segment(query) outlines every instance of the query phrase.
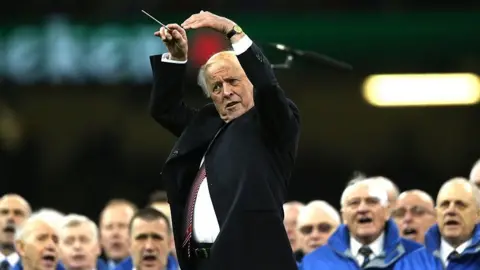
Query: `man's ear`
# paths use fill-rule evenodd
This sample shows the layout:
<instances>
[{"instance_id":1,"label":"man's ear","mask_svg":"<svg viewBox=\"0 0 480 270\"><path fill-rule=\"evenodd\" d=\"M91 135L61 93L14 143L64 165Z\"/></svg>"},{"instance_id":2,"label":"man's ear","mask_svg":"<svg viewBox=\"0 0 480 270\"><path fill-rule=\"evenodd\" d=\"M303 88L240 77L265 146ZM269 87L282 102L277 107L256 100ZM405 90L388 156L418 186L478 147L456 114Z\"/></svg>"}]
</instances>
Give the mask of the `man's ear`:
<instances>
[{"instance_id":1,"label":"man's ear","mask_svg":"<svg viewBox=\"0 0 480 270\"><path fill-rule=\"evenodd\" d=\"M15 243L15 248L17 252L20 256L21 257L23 257L25 254L25 243L21 240L16 240Z\"/></svg>"}]
</instances>

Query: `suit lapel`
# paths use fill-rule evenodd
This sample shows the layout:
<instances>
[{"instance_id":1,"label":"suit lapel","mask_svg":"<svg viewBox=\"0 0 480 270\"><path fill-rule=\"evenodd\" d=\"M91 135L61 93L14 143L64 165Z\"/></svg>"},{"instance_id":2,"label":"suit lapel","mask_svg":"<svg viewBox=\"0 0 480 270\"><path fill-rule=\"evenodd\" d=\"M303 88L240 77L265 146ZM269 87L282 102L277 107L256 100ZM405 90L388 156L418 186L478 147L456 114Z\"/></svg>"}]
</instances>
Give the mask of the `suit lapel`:
<instances>
[{"instance_id":1,"label":"suit lapel","mask_svg":"<svg viewBox=\"0 0 480 270\"><path fill-rule=\"evenodd\" d=\"M175 144L167 160L168 163L170 160L178 158L200 147L204 147L207 148L209 144L216 135L224 123L219 116L213 104L209 104L200 110L197 116L182 134Z\"/></svg>"}]
</instances>

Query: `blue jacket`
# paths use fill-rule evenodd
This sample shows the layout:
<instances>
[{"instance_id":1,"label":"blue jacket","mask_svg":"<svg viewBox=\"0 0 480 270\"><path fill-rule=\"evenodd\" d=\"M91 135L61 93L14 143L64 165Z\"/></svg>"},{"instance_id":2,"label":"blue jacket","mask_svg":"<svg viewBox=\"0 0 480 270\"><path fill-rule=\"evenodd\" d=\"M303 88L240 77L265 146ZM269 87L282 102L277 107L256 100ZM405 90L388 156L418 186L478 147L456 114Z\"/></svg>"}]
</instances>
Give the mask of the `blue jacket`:
<instances>
[{"instance_id":1,"label":"blue jacket","mask_svg":"<svg viewBox=\"0 0 480 270\"><path fill-rule=\"evenodd\" d=\"M395 270L419 269L444 270L442 269L453 270L461 270L480 269L480 225L477 224L473 233L471 245L463 251L459 258L450 260L446 269L440 257L441 236L438 225L432 226L425 235L425 247L410 254L395 267Z\"/></svg>"},{"instance_id":2,"label":"blue jacket","mask_svg":"<svg viewBox=\"0 0 480 270\"><path fill-rule=\"evenodd\" d=\"M23 266L20 260L12 269L13 270L23 270ZM64 266L60 263L58 263L56 267L56 270L65 270Z\"/></svg>"},{"instance_id":3,"label":"blue jacket","mask_svg":"<svg viewBox=\"0 0 480 270\"><path fill-rule=\"evenodd\" d=\"M132 270L133 268L133 262L131 257L129 256L121 262L119 263L115 269L116 270ZM169 254L168 258L166 270L178 270L179 268L179 266L177 261L174 256L170 255Z\"/></svg>"},{"instance_id":4,"label":"blue jacket","mask_svg":"<svg viewBox=\"0 0 480 270\"><path fill-rule=\"evenodd\" d=\"M304 257L300 266L300 270L314 270L323 269L348 270L361 269L350 250L350 234L347 226L343 224L339 227L329 239L327 244L317 249ZM381 255L370 261L366 268L369 269L392 269L396 262L405 255L421 247L421 245L412 241L406 239L400 238L397 227L392 220L386 222L385 233L384 250Z\"/></svg>"}]
</instances>

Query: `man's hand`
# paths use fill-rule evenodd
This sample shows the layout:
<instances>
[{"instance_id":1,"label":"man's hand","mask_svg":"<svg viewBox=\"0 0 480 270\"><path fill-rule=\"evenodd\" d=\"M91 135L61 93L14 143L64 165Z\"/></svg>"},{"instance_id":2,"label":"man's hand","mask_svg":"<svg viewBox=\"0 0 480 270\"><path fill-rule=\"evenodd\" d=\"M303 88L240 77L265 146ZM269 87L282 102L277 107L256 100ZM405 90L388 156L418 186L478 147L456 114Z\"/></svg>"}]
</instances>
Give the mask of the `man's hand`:
<instances>
[{"instance_id":1,"label":"man's hand","mask_svg":"<svg viewBox=\"0 0 480 270\"><path fill-rule=\"evenodd\" d=\"M225 35L233 29L236 24L232 21L224 17L219 16L214 14L210 12L201 11L200 13L195 14L191 16L181 24L184 29L194 29L205 28L205 27L213 29Z\"/></svg>"},{"instance_id":2,"label":"man's hand","mask_svg":"<svg viewBox=\"0 0 480 270\"><path fill-rule=\"evenodd\" d=\"M167 27L169 30L165 29L165 27L161 27L158 31L154 33L154 35L160 37L166 46L172 60L183 61L187 60L188 52L188 42L185 30L177 24L168 24Z\"/></svg>"}]
</instances>

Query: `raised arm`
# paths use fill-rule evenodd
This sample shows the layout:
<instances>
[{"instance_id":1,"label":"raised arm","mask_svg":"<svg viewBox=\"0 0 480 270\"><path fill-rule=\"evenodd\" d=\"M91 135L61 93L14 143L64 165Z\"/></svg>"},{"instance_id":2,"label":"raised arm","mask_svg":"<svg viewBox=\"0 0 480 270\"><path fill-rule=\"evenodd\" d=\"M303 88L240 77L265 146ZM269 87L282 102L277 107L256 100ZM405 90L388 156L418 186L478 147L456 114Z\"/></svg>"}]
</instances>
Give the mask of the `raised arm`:
<instances>
[{"instance_id":1,"label":"raised arm","mask_svg":"<svg viewBox=\"0 0 480 270\"><path fill-rule=\"evenodd\" d=\"M296 143L299 133L299 113L297 108L291 100L287 99L284 92L280 87L274 75L273 71L269 62L257 46L252 41L234 22L224 17L221 17L211 13L203 11L193 15L185 21L182 25L185 29L194 29L208 27L216 30L224 34L231 40L233 48L241 65L254 88L254 99L255 107L258 112L263 131L268 137L270 141L282 146L289 143Z\"/></svg>"},{"instance_id":2,"label":"raised arm","mask_svg":"<svg viewBox=\"0 0 480 270\"><path fill-rule=\"evenodd\" d=\"M169 52L162 55L155 55L150 57L150 61L153 74L153 86L150 98L149 109L151 116L160 124L176 136L179 137L198 110L188 107L183 100L184 81L188 50L186 33L181 27L175 24L170 24L166 26L171 30L169 31L162 27L155 35L161 37Z\"/></svg>"},{"instance_id":3,"label":"raised arm","mask_svg":"<svg viewBox=\"0 0 480 270\"><path fill-rule=\"evenodd\" d=\"M276 141L282 145L286 143L295 141L299 133L299 112L297 107L291 100L287 99L284 92L279 85L272 69L269 61L247 35L243 34L231 37L232 46L236 53L240 63L247 76L254 86L254 99L256 110L258 111L261 123L265 133L268 135L270 140Z\"/></svg>"}]
</instances>

